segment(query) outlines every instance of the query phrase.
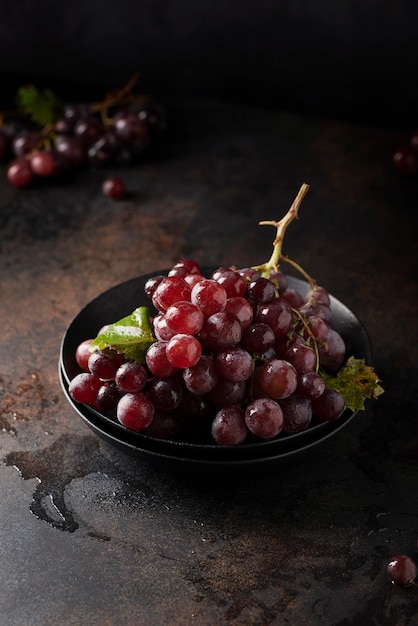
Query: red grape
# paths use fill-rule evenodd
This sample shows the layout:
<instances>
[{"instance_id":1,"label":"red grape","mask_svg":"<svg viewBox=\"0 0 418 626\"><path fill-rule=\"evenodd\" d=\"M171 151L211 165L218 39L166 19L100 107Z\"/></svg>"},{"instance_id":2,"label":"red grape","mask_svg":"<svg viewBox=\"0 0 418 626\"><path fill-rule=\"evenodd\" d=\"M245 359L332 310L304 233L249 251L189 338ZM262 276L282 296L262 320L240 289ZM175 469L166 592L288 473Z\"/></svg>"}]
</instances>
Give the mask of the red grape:
<instances>
[{"instance_id":1,"label":"red grape","mask_svg":"<svg viewBox=\"0 0 418 626\"><path fill-rule=\"evenodd\" d=\"M211 428L211 434L216 443L223 445L238 445L246 439L248 430L245 420L245 412L238 406L229 406L223 408L218 411L213 420Z\"/></svg>"},{"instance_id":2,"label":"red grape","mask_svg":"<svg viewBox=\"0 0 418 626\"><path fill-rule=\"evenodd\" d=\"M154 414L155 409L152 403L144 393L128 393L119 400L117 407L117 418L122 425L131 430L138 431L143 430L151 424Z\"/></svg>"},{"instance_id":3,"label":"red grape","mask_svg":"<svg viewBox=\"0 0 418 626\"><path fill-rule=\"evenodd\" d=\"M25 157L18 157L9 163L7 170L7 177L10 183L11 184L16 187L26 187L33 181L34 175L29 162Z\"/></svg>"},{"instance_id":4,"label":"red grape","mask_svg":"<svg viewBox=\"0 0 418 626\"><path fill-rule=\"evenodd\" d=\"M81 373L74 377L69 384L69 393L72 399L81 403L91 404L95 403L97 394L102 384L101 380L89 373Z\"/></svg>"},{"instance_id":5,"label":"red grape","mask_svg":"<svg viewBox=\"0 0 418 626\"><path fill-rule=\"evenodd\" d=\"M227 298L227 293L223 286L214 280L208 279L204 279L193 286L191 293L191 301L199 307L202 311L203 315L207 318L214 314L222 311L225 309Z\"/></svg>"},{"instance_id":6,"label":"red grape","mask_svg":"<svg viewBox=\"0 0 418 626\"><path fill-rule=\"evenodd\" d=\"M120 178L112 177L107 179L103 182L102 189L103 194L108 197L113 199L118 200L125 198L126 194L126 188L124 182Z\"/></svg>"},{"instance_id":7,"label":"red grape","mask_svg":"<svg viewBox=\"0 0 418 626\"><path fill-rule=\"evenodd\" d=\"M198 339L191 335L179 333L172 337L167 344L166 349L167 360L174 366L178 368L183 369L193 366L197 363L201 355L202 347Z\"/></svg>"},{"instance_id":8,"label":"red grape","mask_svg":"<svg viewBox=\"0 0 418 626\"><path fill-rule=\"evenodd\" d=\"M417 576L417 567L414 561L408 556L404 554L397 554L390 558L386 569L392 583L402 586L409 586L413 584Z\"/></svg>"},{"instance_id":9,"label":"red grape","mask_svg":"<svg viewBox=\"0 0 418 626\"><path fill-rule=\"evenodd\" d=\"M30 166L33 172L38 175L44 177L50 176L54 173L56 165L54 157L51 151L39 150L31 154L30 161Z\"/></svg>"},{"instance_id":10,"label":"red grape","mask_svg":"<svg viewBox=\"0 0 418 626\"><path fill-rule=\"evenodd\" d=\"M90 344L91 346L92 339L88 339L79 344L76 350L75 357L78 365L83 371L87 372L89 371L88 366L88 361L92 353L90 349Z\"/></svg>"},{"instance_id":11,"label":"red grape","mask_svg":"<svg viewBox=\"0 0 418 626\"><path fill-rule=\"evenodd\" d=\"M246 424L251 433L260 438L267 439L274 437L280 433L283 428L283 413L281 408L278 403L271 399L267 398L260 398L254 400L248 404L245 413L245 418Z\"/></svg>"}]
</instances>

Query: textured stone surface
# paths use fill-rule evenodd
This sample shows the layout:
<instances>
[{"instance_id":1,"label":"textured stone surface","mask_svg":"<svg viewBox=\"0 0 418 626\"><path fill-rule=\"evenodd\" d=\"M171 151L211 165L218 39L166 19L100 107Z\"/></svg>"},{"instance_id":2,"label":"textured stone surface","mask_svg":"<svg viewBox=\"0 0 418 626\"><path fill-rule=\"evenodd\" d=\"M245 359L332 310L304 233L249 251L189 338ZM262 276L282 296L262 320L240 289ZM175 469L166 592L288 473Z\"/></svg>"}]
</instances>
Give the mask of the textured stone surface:
<instances>
[{"instance_id":1,"label":"textured stone surface","mask_svg":"<svg viewBox=\"0 0 418 626\"><path fill-rule=\"evenodd\" d=\"M0 487L1 621L5 626L110 624L147 625L285 624L406 626L418 621L417 588L397 589L386 580L385 561L392 554L405 551L415 557L418 532L418 464L416 315L418 300L416 243L418 179L400 179L390 170L390 153L398 138L389 132L259 110L197 102L180 105L172 110L172 132L152 161L121 172L132 195L120 203L101 197L102 171L79 172L70 179L17 192L0 179L0 440L2 465ZM257 263L268 259L273 232L257 226L259 220L281 217L304 180L312 186L295 223L289 229L284 249L361 318L369 332L385 394L316 453L262 475L226 477L176 476L139 462L102 442L81 422L63 397L56 373L61 337L70 321L87 302L106 289L136 275L166 267L181 256L194 256L205 265Z\"/></svg>"}]
</instances>

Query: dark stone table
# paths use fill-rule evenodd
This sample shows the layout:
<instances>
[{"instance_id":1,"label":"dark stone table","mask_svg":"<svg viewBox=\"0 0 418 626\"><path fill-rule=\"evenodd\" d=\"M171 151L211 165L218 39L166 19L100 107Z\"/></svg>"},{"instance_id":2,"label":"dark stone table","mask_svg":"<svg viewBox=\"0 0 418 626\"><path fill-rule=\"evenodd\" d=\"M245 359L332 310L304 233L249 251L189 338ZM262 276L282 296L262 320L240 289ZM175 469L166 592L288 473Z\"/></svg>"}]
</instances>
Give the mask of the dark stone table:
<instances>
[{"instance_id":1,"label":"dark stone table","mask_svg":"<svg viewBox=\"0 0 418 626\"><path fill-rule=\"evenodd\" d=\"M417 556L418 522L417 250L418 178L401 178L391 169L391 152L401 138L395 132L218 103L173 103L170 112L170 132L148 161L121 172L131 195L117 203L101 196L101 183L109 171L81 171L68 178L21 191L12 188L0 177L0 415L1 435L0 538L1 553L0 596L2 626L110 625L236 625L305 624L324 626L410 625L418 623L418 591L391 586L385 571L386 559L399 551ZM86 303L105 290L132 277L166 267L182 256L192 256L205 265L259 263L269 258L273 232L257 224L262 219L279 219L286 211L303 181L312 186L300 209L300 219L289 227L284 250L356 313L368 329L375 353L375 366L386 392L315 453L265 472L230 477L175 474L139 461L107 445L82 423L64 397L56 374L60 341L70 321Z\"/></svg>"}]
</instances>

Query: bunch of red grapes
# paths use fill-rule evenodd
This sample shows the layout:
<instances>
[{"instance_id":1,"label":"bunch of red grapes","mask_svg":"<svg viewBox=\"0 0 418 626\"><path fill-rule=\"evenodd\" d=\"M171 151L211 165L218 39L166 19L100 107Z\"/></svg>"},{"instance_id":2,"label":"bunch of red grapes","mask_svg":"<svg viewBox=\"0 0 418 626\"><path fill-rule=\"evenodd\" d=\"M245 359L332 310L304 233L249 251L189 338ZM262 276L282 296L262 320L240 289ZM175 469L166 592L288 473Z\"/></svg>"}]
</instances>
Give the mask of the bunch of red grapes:
<instances>
[{"instance_id":1,"label":"bunch of red grapes","mask_svg":"<svg viewBox=\"0 0 418 626\"><path fill-rule=\"evenodd\" d=\"M219 268L208 277L204 276L198 263L191 259L182 259L167 274L150 278L145 285L145 292L157 313L152 320L154 341L147 349L143 363L127 359L112 349L90 350L91 339L87 339L77 349L76 358L82 372L70 382L69 392L74 400L92 405L101 411L112 411L116 419L128 429L143 432L154 437L232 445L274 438L280 434L294 434L307 428L313 420L333 421L340 417L346 406L342 394L326 386L319 370L334 373L340 369L345 359L345 344L341 336L330 325L331 312L329 296L325 289L316 285L306 286L307 292L302 294L289 286L287 277L281 270L271 271L268 279L255 269Z\"/></svg>"},{"instance_id":2,"label":"bunch of red grapes","mask_svg":"<svg viewBox=\"0 0 418 626\"><path fill-rule=\"evenodd\" d=\"M41 127L28 120L19 118L11 119L0 128L0 160L7 162L7 177L12 186L19 187L27 187L36 180L60 176L66 171L88 165L98 167L124 165L129 165L143 156L153 144L156 136L165 127L164 111L157 102L145 100L139 104L115 106L110 117L101 115L93 107L86 103L65 105L62 109L62 116L53 124L46 127ZM102 189L105 194L115 198L124 196L120 184L114 183Z\"/></svg>"}]
</instances>

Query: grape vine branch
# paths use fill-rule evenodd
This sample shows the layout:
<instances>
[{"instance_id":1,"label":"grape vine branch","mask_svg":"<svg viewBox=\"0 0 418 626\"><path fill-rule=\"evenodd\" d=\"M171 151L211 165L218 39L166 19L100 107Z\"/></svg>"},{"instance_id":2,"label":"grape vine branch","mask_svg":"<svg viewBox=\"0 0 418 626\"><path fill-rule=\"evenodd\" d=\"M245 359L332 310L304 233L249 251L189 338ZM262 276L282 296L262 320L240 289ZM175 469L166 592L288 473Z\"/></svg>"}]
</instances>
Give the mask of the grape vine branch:
<instances>
[{"instance_id":1,"label":"grape vine branch","mask_svg":"<svg viewBox=\"0 0 418 626\"><path fill-rule=\"evenodd\" d=\"M298 193L288 211L279 221L271 220L264 220L259 222L259 225L268 225L276 227L276 236L273 242L273 251L269 260L264 263L253 268L261 272L262 276L269 278L272 271L277 272L280 262L283 261L293 266L309 283L312 290L316 288L316 281L297 263L282 253L283 243L286 231L291 222L298 218L298 212L301 204L310 187L307 183L303 183L300 188Z\"/></svg>"}]
</instances>

